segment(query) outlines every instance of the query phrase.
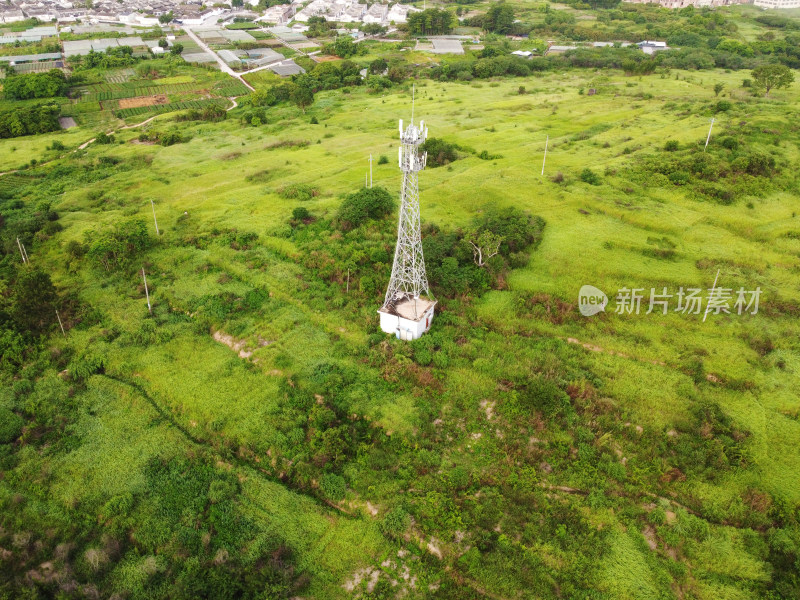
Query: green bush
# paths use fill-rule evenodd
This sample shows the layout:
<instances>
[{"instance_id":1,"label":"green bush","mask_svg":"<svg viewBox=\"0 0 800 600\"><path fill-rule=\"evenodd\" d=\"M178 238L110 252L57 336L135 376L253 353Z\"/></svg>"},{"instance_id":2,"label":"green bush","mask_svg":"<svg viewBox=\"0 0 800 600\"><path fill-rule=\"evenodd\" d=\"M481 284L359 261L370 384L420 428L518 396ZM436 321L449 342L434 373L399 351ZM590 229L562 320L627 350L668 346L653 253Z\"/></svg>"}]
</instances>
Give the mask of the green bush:
<instances>
[{"instance_id":1,"label":"green bush","mask_svg":"<svg viewBox=\"0 0 800 600\"><path fill-rule=\"evenodd\" d=\"M392 196L385 188L379 187L364 188L355 193L347 195L340 206L337 218L343 230L349 230L359 226L369 219L380 219L391 213L394 208L394 201Z\"/></svg>"},{"instance_id":2,"label":"green bush","mask_svg":"<svg viewBox=\"0 0 800 600\"><path fill-rule=\"evenodd\" d=\"M679 142L676 140L670 140L665 143L664 150L667 151L671 152L675 151L679 149Z\"/></svg>"},{"instance_id":3,"label":"green bush","mask_svg":"<svg viewBox=\"0 0 800 600\"><path fill-rule=\"evenodd\" d=\"M298 184L291 184L280 189L278 193L281 198L302 201L307 201L318 196L320 192L318 187L304 184Z\"/></svg>"},{"instance_id":4,"label":"green bush","mask_svg":"<svg viewBox=\"0 0 800 600\"><path fill-rule=\"evenodd\" d=\"M127 267L136 256L146 248L149 242L146 223L142 220L133 218L119 223L105 230L91 232L87 237L89 244L88 257L96 266L101 267L108 271L114 271Z\"/></svg>"},{"instance_id":5,"label":"green bush","mask_svg":"<svg viewBox=\"0 0 800 600\"><path fill-rule=\"evenodd\" d=\"M0 444L5 444L10 443L17 439L21 432L24 421L21 417L6 408L0 407Z\"/></svg>"},{"instance_id":6,"label":"green bush","mask_svg":"<svg viewBox=\"0 0 800 600\"><path fill-rule=\"evenodd\" d=\"M307 208L303 207L296 207L292 213L292 221L304 221L310 217L310 213Z\"/></svg>"},{"instance_id":7,"label":"green bush","mask_svg":"<svg viewBox=\"0 0 800 600\"><path fill-rule=\"evenodd\" d=\"M421 147L422 151L427 152L427 166L434 167L443 166L458 159L457 151L457 147L453 144L439 138L428 138Z\"/></svg>"},{"instance_id":8,"label":"green bush","mask_svg":"<svg viewBox=\"0 0 800 600\"><path fill-rule=\"evenodd\" d=\"M345 481L341 476L331 473L327 473L322 478L320 482L320 488L324 496L328 499L334 502L338 502L344 498L346 490L346 485Z\"/></svg>"},{"instance_id":9,"label":"green bush","mask_svg":"<svg viewBox=\"0 0 800 600\"><path fill-rule=\"evenodd\" d=\"M724 100L719 100L715 105L713 110L716 113L729 111L732 107L731 102Z\"/></svg>"},{"instance_id":10,"label":"green bush","mask_svg":"<svg viewBox=\"0 0 800 600\"><path fill-rule=\"evenodd\" d=\"M383 534L390 538L397 539L404 533L410 524L410 518L407 512L400 507L396 507L386 514L380 524L380 528Z\"/></svg>"},{"instance_id":11,"label":"green bush","mask_svg":"<svg viewBox=\"0 0 800 600\"><path fill-rule=\"evenodd\" d=\"M601 180L600 176L588 168L584 168L581 172L579 176L580 180L591 185L601 185Z\"/></svg>"}]
</instances>

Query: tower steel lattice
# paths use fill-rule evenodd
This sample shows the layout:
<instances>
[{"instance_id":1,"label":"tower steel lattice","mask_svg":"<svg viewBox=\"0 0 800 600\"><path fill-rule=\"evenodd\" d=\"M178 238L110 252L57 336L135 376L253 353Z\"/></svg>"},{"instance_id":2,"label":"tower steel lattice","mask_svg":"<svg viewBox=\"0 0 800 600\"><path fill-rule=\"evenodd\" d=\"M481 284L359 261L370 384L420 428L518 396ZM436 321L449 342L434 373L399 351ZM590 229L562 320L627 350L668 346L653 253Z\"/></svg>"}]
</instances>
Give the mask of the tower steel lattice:
<instances>
[{"instance_id":1,"label":"tower steel lattice","mask_svg":"<svg viewBox=\"0 0 800 600\"><path fill-rule=\"evenodd\" d=\"M427 130L424 126L424 120L414 125L412 112L412 122L403 130L403 120L400 120L400 131L399 166L403 174L397 241L391 277L382 309L391 311L396 304L405 299L418 299L423 292L430 297L430 292L426 274L421 240L418 177L419 171L424 169L426 162L426 153L420 154L419 147L427 137ZM416 316L416 301L413 308Z\"/></svg>"}]
</instances>

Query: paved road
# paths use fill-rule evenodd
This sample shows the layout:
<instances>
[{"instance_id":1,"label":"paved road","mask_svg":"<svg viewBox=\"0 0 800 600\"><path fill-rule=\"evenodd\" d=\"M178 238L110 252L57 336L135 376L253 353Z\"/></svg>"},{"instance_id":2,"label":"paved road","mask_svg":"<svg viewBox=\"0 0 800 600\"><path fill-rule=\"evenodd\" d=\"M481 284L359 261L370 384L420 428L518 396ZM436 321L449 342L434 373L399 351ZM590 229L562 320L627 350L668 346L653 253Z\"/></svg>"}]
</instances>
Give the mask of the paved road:
<instances>
[{"instance_id":1,"label":"paved road","mask_svg":"<svg viewBox=\"0 0 800 600\"><path fill-rule=\"evenodd\" d=\"M243 76L232 69L204 42L190 29L186 27L182 28L190 38L203 50L213 56L219 65L222 72L224 72L241 81L246 87L252 91L255 89L242 77Z\"/></svg>"}]
</instances>

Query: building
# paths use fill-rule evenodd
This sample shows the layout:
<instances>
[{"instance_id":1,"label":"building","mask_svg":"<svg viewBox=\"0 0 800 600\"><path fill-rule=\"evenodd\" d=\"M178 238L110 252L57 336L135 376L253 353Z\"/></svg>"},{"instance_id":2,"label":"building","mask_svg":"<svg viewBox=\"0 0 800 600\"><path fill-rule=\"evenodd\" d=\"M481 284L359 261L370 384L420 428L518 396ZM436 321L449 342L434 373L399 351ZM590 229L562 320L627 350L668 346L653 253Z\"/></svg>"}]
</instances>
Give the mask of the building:
<instances>
[{"instance_id":1,"label":"building","mask_svg":"<svg viewBox=\"0 0 800 600\"><path fill-rule=\"evenodd\" d=\"M668 47L666 42L658 41L642 41L636 44L645 54L651 55L659 51L669 50L671 48Z\"/></svg>"},{"instance_id":2,"label":"building","mask_svg":"<svg viewBox=\"0 0 800 600\"><path fill-rule=\"evenodd\" d=\"M624 0L625 2L638 3L651 3L658 4L666 8L675 9L685 8L689 6L700 7L715 7L749 3L749 0Z\"/></svg>"},{"instance_id":3,"label":"building","mask_svg":"<svg viewBox=\"0 0 800 600\"><path fill-rule=\"evenodd\" d=\"M545 53L545 55L562 54L568 51L577 49L579 47L572 45L551 45Z\"/></svg>"},{"instance_id":4,"label":"building","mask_svg":"<svg viewBox=\"0 0 800 600\"><path fill-rule=\"evenodd\" d=\"M800 8L800 0L754 0L754 6L768 9L783 9Z\"/></svg>"}]
</instances>

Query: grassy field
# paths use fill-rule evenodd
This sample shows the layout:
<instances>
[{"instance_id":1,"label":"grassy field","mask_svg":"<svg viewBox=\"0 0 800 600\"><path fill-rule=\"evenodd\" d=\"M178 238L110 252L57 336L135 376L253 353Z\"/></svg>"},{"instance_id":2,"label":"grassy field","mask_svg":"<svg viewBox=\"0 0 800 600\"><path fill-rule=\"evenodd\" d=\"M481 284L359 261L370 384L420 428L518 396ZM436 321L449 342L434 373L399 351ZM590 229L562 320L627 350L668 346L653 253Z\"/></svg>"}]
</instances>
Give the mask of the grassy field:
<instances>
[{"instance_id":1,"label":"grassy field","mask_svg":"<svg viewBox=\"0 0 800 600\"><path fill-rule=\"evenodd\" d=\"M0 142L0 172L35 159L49 164L14 175L27 203L50 199L64 230L30 244L31 261L45 268L58 288L75 293L66 335L47 342L60 368L24 375L35 387L9 386L1 408L39 407L69 392L57 374L102 359L103 368L72 388L68 431L75 445L44 451L31 445L0 485L3 510L21 495L27 520L45 507L51 527L61 527L71 514L98 523L108 500L129 494L137 500L123 529L139 542L104 568L113 589L143 599L165 584L158 543L147 541L144 525L161 514L152 461L204 460L219 479L232 472L240 484L236 513L257 532L228 547L259 565L258 540L279 534L306 580L302 595L309 598L372 597L399 588L416 597L736 598L757 597L777 581L767 530L782 527L769 506L800 504L800 424L798 418L800 222L797 213L799 137L795 86L764 99L747 95L741 72L673 72L633 78L611 71L572 71L535 77L464 83L417 82L414 117L424 119L431 135L459 145L460 159L420 173L422 222L455 231L495 208L514 207L546 219L542 243L492 291L474 297L442 298L432 333L413 345L374 336L382 292L355 291L378 267L364 257L336 266L349 280L320 275L327 249L343 243L369 248L384 230L366 226L347 233L326 230L310 241L289 224L293 208L304 206L321 225L334 217L344 195L360 189L372 154L375 184L399 194L397 119L411 116L411 88L320 92L306 112L282 104L268 110L268 122L257 127L239 122L240 107L221 123L172 123L168 114L139 129L115 131L116 143L72 151L97 133L88 127ZM683 157L700 155L712 115L716 121L707 154L722 159L731 154L719 140L735 137L742 148L775 157L780 176L748 186L728 205L645 169L651 160L666 160L665 142L675 140ZM763 290L758 315L614 314L617 289L710 288L719 270L718 286ZM151 248L119 274L111 274L65 255L67 245L137 217L148 223ZM724 437L748 458L712 473L683 468L665 448ZM551 378L567 391L574 416L553 418L523 403L526 378ZM324 468L303 456L319 431L333 431L322 413L331 413L355 433L343 459L329 450ZM577 314L577 292L584 283L599 287L613 301L605 313L586 318ZM188 141L167 147L140 143L139 134L178 128ZM325 502L321 473L337 473L348 483L345 497ZM720 408L719 429L693 431L695 415L703 405ZM384 535L387 515L399 506L414 518L401 535ZM66 164L86 174L60 184L47 174ZM190 86L182 71L149 86ZM153 315L148 314L139 268L146 269ZM294 185L316 187L308 200L291 198ZM13 529L41 537L23 517ZM68 148L64 156L45 149L58 139ZM720 99L731 101L730 111L712 112ZM597 175L593 185L580 175L587 168ZM155 236L151 199L162 234ZM712 89L717 81L726 84L719 99Z\"/></svg>"}]
</instances>

